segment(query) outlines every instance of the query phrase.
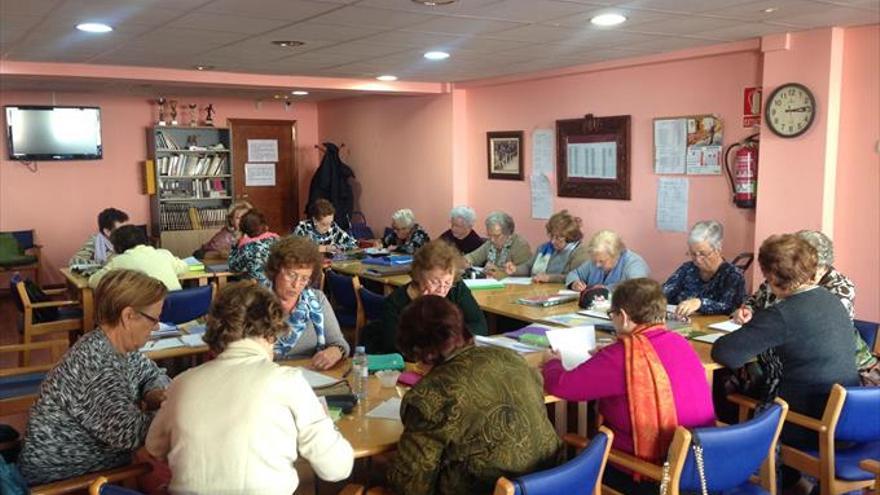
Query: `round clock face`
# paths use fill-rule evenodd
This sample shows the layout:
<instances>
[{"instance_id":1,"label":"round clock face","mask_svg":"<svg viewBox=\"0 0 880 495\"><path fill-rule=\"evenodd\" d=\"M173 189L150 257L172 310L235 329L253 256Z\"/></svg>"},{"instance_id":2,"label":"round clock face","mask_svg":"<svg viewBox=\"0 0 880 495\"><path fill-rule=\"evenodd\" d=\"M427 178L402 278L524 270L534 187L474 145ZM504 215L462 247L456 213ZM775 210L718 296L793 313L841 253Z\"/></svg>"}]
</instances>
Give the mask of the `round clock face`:
<instances>
[{"instance_id":1,"label":"round clock face","mask_svg":"<svg viewBox=\"0 0 880 495\"><path fill-rule=\"evenodd\" d=\"M768 128L780 137L789 138L801 135L808 129L814 120L816 107L814 97L810 90L801 84L789 83L778 87L771 94L767 101L765 109L765 118Z\"/></svg>"}]
</instances>

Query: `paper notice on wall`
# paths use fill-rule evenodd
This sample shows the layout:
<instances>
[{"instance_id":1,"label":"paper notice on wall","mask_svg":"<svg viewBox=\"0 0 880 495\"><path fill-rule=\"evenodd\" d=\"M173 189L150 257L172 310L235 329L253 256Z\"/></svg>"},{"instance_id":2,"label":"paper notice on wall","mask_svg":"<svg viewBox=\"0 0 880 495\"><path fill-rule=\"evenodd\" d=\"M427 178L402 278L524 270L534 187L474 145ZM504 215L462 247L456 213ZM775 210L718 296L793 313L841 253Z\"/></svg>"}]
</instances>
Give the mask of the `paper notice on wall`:
<instances>
[{"instance_id":1,"label":"paper notice on wall","mask_svg":"<svg viewBox=\"0 0 880 495\"><path fill-rule=\"evenodd\" d=\"M685 174L687 138L687 119L681 118L679 119L659 119L654 121L654 158L655 174Z\"/></svg>"},{"instance_id":2,"label":"paper notice on wall","mask_svg":"<svg viewBox=\"0 0 880 495\"><path fill-rule=\"evenodd\" d=\"M532 134L532 174L545 174L549 176L554 173L553 154L553 145L554 131L550 129L535 129Z\"/></svg>"},{"instance_id":3,"label":"paper notice on wall","mask_svg":"<svg viewBox=\"0 0 880 495\"><path fill-rule=\"evenodd\" d=\"M532 174L531 179L531 190L532 218L539 219L549 219L553 212L552 195L550 180L546 174Z\"/></svg>"},{"instance_id":4,"label":"paper notice on wall","mask_svg":"<svg viewBox=\"0 0 880 495\"><path fill-rule=\"evenodd\" d=\"M278 162L278 140L274 139L247 139L248 155L247 162Z\"/></svg>"},{"instance_id":5,"label":"paper notice on wall","mask_svg":"<svg viewBox=\"0 0 880 495\"><path fill-rule=\"evenodd\" d=\"M693 146L688 148L687 159L687 173L690 175L721 175L721 166L722 146Z\"/></svg>"},{"instance_id":6,"label":"paper notice on wall","mask_svg":"<svg viewBox=\"0 0 880 495\"><path fill-rule=\"evenodd\" d=\"M657 201L657 229L661 231L686 232L688 223L688 179L682 178L669 178L661 177L658 184Z\"/></svg>"},{"instance_id":7,"label":"paper notice on wall","mask_svg":"<svg viewBox=\"0 0 880 495\"><path fill-rule=\"evenodd\" d=\"M276 163L245 163L245 185L249 187L256 186L276 186Z\"/></svg>"},{"instance_id":8,"label":"paper notice on wall","mask_svg":"<svg viewBox=\"0 0 880 495\"><path fill-rule=\"evenodd\" d=\"M568 159L568 167L567 174L569 178L602 179L617 180L617 144L614 140L607 142L575 143L569 143L567 147Z\"/></svg>"}]
</instances>

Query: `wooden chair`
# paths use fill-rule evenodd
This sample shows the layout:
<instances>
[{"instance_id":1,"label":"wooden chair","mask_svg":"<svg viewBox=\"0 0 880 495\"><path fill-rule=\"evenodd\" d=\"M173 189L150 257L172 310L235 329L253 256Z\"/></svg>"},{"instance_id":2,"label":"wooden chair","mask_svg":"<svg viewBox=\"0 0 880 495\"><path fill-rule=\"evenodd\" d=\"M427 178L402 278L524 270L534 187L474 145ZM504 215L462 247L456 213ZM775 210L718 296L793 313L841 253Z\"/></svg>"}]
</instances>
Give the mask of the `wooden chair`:
<instances>
[{"instance_id":1,"label":"wooden chair","mask_svg":"<svg viewBox=\"0 0 880 495\"><path fill-rule=\"evenodd\" d=\"M57 319L51 321L36 323L34 317L34 311L43 308L74 308L78 306L78 302L71 300L61 300L42 302L32 302L27 292L24 281L20 281L15 284L17 296L21 302L23 311L23 344L31 344L37 336L65 332L71 344L76 340L83 331L83 318L81 313L77 314L73 312L66 314L60 311ZM30 365L30 351L23 351L20 365L25 367ZM50 296L55 295L66 294L66 289L49 289L44 291Z\"/></svg>"},{"instance_id":2,"label":"wooden chair","mask_svg":"<svg viewBox=\"0 0 880 495\"><path fill-rule=\"evenodd\" d=\"M0 409L5 414L16 414L28 411L36 398L41 384L47 373L61 357L68 346L68 341L61 339L27 344L20 344L0 346L0 355L13 353L19 354L48 349L51 353L51 358L49 363L33 366L6 368L0 369Z\"/></svg>"},{"instance_id":3,"label":"wooden chair","mask_svg":"<svg viewBox=\"0 0 880 495\"><path fill-rule=\"evenodd\" d=\"M873 495L880 495L880 461L873 459L867 459L861 461L859 465L861 469L862 469L875 475L875 482L874 486Z\"/></svg>"},{"instance_id":4,"label":"wooden chair","mask_svg":"<svg viewBox=\"0 0 880 495\"><path fill-rule=\"evenodd\" d=\"M876 486L875 475L860 468L860 460L880 458L880 421L876 420L880 406L880 387L843 387L836 383L832 388L821 419L817 419L794 412L789 412L786 422L817 432L819 437L818 451L806 451L782 444L781 457L784 464L818 479L821 495L837 495ZM737 395L728 398L740 406L740 417L744 417L757 404L753 399ZM842 442L847 446L835 448L835 442ZM872 422L867 418L876 418Z\"/></svg>"},{"instance_id":5,"label":"wooden chair","mask_svg":"<svg viewBox=\"0 0 880 495\"><path fill-rule=\"evenodd\" d=\"M0 232L0 273L6 272L25 271L33 271L34 281L38 283L39 277L39 271L41 260L41 246L35 243L35 230L21 230L23 231Z\"/></svg>"},{"instance_id":6,"label":"wooden chair","mask_svg":"<svg viewBox=\"0 0 880 495\"><path fill-rule=\"evenodd\" d=\"M131 489L109 484L111 482L104 476L99 476L89 487L89 495L142 495L142 493Z\"/></svg>"},{"instance_id":7,"label":"wooden chair","mask_svg":"<svg viewBox=\"0 0 880 495\"><path fill-rule=\"evenodd\" d=\"M66 480L59 481L39 486L31 487L31 495L61 495L84 492L86 490L90 490L93 484L102 478L111 483L121 483L127 486L136 487L136 481L139 476L149 473L152 469L149 464L141 463L103 471L94 472Z\"/></svg>"}]
</instances>

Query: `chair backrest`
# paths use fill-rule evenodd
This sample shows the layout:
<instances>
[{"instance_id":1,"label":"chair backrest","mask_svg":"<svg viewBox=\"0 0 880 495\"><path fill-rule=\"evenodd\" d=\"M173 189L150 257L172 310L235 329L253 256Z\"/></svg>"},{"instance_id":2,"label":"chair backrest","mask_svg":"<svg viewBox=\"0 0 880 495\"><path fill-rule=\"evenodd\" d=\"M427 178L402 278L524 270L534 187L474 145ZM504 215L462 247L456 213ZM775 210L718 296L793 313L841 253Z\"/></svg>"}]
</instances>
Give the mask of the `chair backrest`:
<instances>
[{"instance_id":1,"label":"chair backrest","mask_svg":"<svg viewBox=\"0 0 880 495\"><path fill-rule=\"evenodd\" d=\"M18 243L20 248L24 250L32 248L35 244L34 237L34 230L22 230L20 231L16 231L10 232L15 239Z\"/></svg>"},{"instance_id":2,"label":"chair backrest","mask_svg":"<svg viewBox=\"0 0 880 495\"><path fill-rule=\"evenodd\" d=\"M748 482L751 476L764 463L777 441L788 407L785 402L778 400L746 422L729 426L701 428L694 429L692 433L681 427L677 428L676 435L683 433L691 437L696 435L703 449L704 472L708 488L711 492L728 490ZM692 440L684 445L687 453L679 475L675 466L671 468L673 480L677 479L679 491L701 491L700 479L693 449L689 447ZM670 459L670 465L678 465L681 459ZM674 456L673 447L669 455Z\"/></svg>"},{"instance_id":3,"label":"chair backrest","mask_svg":"<svg viewBox=\"0 0 880 495\"><path fill-rule=\"evenodd\" d=\"M172 291L168 293L165 299L160 317L160 321L164 323L179 324L193 320L207 314L211 304L213 295L213 285L209 284L208 285L190 288L186 288L178 291Z\"/></svg>"},{"instance_id":4,"label":"chair backrest","mask_svg":"<svg viewBox=\"0 0 880 495\"><path fill-rule=\"evenodd\" d=\"M878 329L880 329L880 323L861 320L854 320L853 322L855 327L858 331L862 338L866 343L869 349L877 353L877 341Z\"/></svg>"},{"instance_id":5,"label":"chair backrest","mask_svg":"<svg viewBox=\"0 0 880 495\"><path fill-rule=\"evenodd\" d=\"M375 293L363 287L359 287L359 293L360 299L362 303L366 321L365 323L378 320L382 318L386 296Z\"/></svg>"},{"instance_id":6,"label":"chair backrest","mask_svg":"<svg viewBox=\"0 0 880 495\"><path fill-rule=\"evenodd\" d=\"M737 267L743 272L747 271L754 259L754 253L750 252L743 252L736 256L731 262L731 264Z\"/></svg>"},{"instance_id":7,"label":"chair backrest","mask_svg":"<svg viewBox=\"0 0 880 495\"><path fill-rule=\"evenodd\" d=\"M880 441L880 420L876 420L880 412L880 387L846 387L844 403L838 420L834 430L834 437L835 441L852 442L867 442ZM873 421L866 419L874 417Z\"/></svg>"},{"instance_id":8,"label":"chair backrest","mask_svg":"<svg viewBox=\"0 0 880 495\"><path fill-rule=\"evenodd\" d=\"M603 426L587 447L573 459L558 467L522 476L513 480L515 489L514 493L518 495L526 494L531 495L555 495L569 493L593 493L598 494L601 481L608 455L613 439L613 433Z\"/></svg>"},{"instance_id":9,"label":"chair backrest","mask_svg":"<svg viewBox=\"0 0 880 495\"><path fill-rule=\"evenodd\" d=\"M329 286L330 293L337 311L341 310L351 314L355 314L357 310L357 301L352 277L339 274L331 270L327 272L326 282Z\"/></svg>"}]
</instances>

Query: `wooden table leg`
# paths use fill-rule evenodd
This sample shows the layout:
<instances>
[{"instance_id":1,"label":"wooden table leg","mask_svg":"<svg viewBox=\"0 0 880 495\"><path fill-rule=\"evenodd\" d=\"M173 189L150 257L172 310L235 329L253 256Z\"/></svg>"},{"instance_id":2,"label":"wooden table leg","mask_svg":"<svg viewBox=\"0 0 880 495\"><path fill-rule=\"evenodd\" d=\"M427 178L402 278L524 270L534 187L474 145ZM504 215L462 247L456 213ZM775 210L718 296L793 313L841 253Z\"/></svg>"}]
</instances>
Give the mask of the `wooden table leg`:
<instances>
[{"instance_id":1,"label":"wooden table leg","mask_svg":"<svg viewBox=\"0 0 880 495\"><path fill-rule=\"evenodd\" d=\"M95 311L93 290L89 287L87 287L80 290L80 301L82 306L83 316L83 333L86 333L92 330L95 326L95 317L94 313Z\"/></svg>"},{"instance_id":2,"label":"wooden table leg","mask_svg":"<svg viewBox=\"0 0 880 495\"><path fill-rule=\"evenodd\" d=\"M557 433L560 437L566 433L568 429L567 420L567 415L568 401L560 400L554 403L554 423Z\"/></svg>"}]
</instances>

